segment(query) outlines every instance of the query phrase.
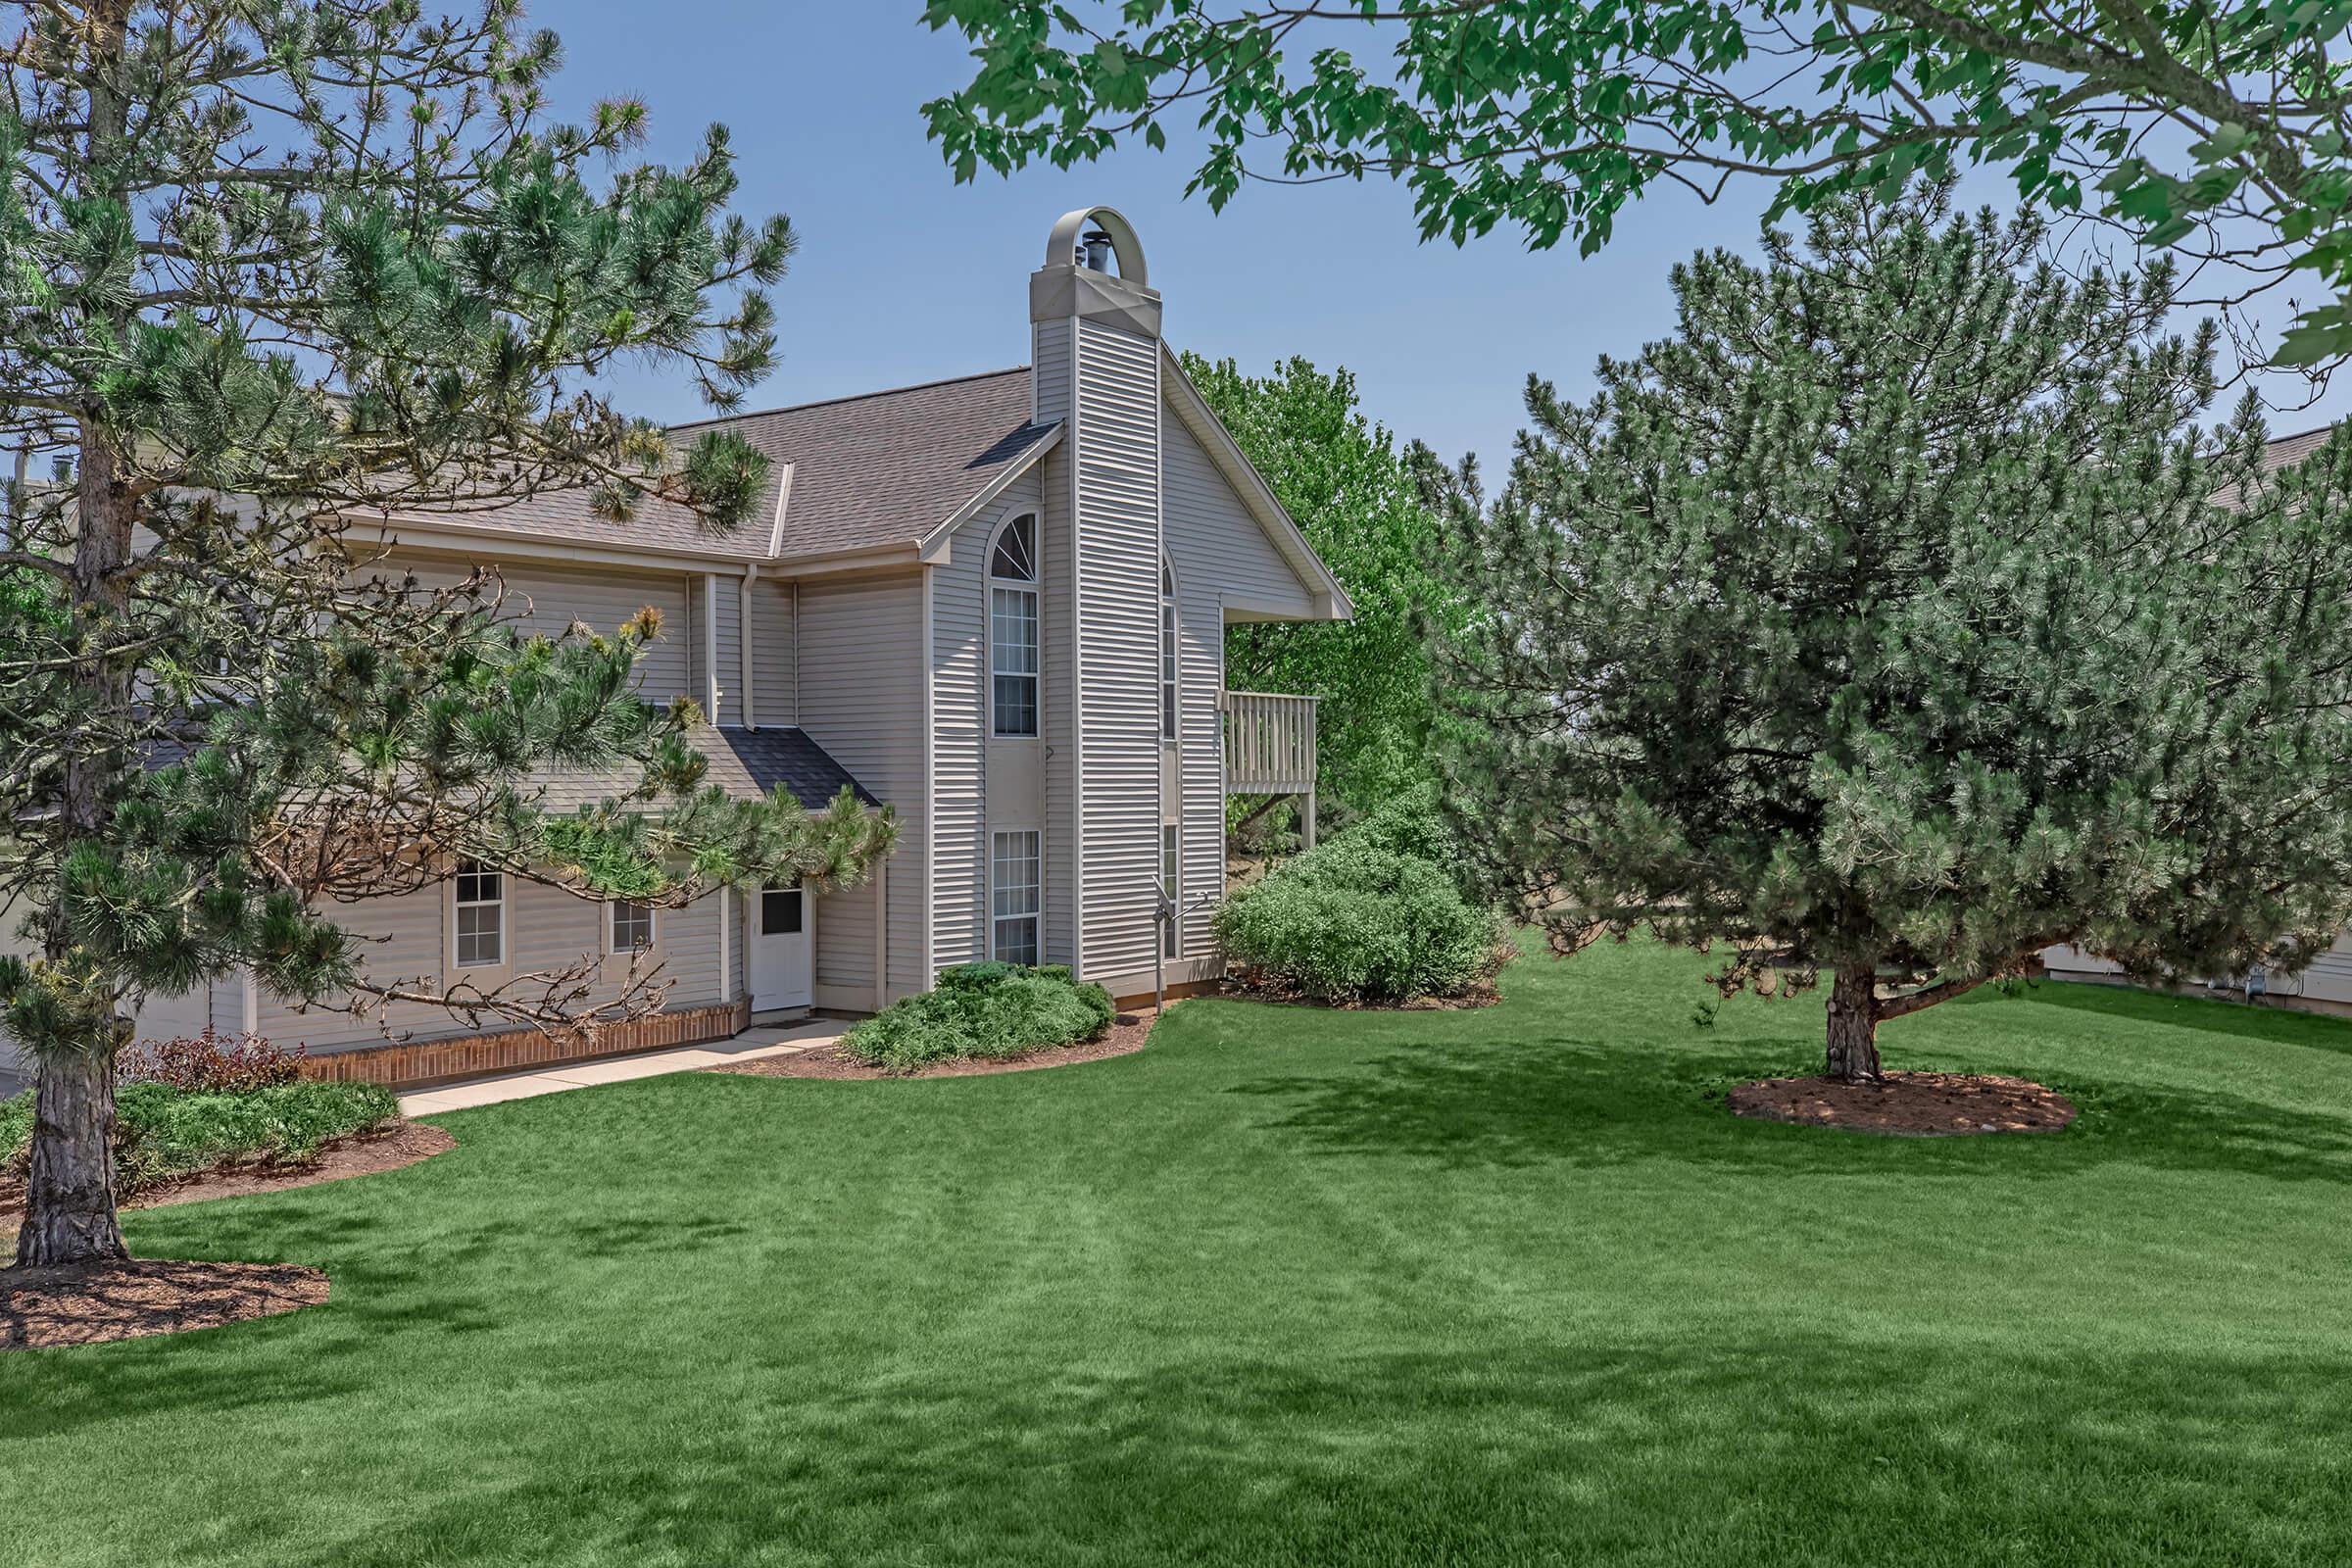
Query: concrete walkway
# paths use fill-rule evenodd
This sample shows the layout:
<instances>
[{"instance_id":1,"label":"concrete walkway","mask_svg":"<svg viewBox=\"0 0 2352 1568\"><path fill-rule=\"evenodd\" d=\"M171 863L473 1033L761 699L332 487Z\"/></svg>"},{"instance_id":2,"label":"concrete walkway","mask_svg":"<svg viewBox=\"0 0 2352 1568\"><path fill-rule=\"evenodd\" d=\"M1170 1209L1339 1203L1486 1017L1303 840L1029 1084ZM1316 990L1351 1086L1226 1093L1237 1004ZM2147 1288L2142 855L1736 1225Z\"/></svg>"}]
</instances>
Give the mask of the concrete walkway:
<instances>
[{"instance_id":1,"label":"concrete walkway","mask_svg":"<svg viewBox=\"0 0 2352 1568\"><path fill-rule=\"evenodd\" d=\"M400 1097L401 1111L414 1117L740 1061L801 1053L835 1042L845 1026L836 1020L812 1018L786 1024L757 1025L728 1040L613 1057L552 1065L545 1068L416 1091Z\"/></svg>"}]
</instances>

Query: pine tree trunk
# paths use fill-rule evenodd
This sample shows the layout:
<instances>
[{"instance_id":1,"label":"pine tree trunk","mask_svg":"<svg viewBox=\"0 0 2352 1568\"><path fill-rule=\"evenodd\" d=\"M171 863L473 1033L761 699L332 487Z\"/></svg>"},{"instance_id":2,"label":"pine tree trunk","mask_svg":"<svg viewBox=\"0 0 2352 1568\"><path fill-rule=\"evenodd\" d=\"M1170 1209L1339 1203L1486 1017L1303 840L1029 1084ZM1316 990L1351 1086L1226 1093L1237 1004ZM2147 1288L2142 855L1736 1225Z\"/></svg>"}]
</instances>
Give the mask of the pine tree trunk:
<instances>
[{"instance_id":1,"label":"pine tree trunk","mask_svg":"<svg viewBox=\"0 0 2352 1568\"><path fill-rule=\"evenodd\" d=\"M1828 1006L1827 1041L1827 1075L1844 1082L1881 1082L1881 1062L1876 1043L1877 1009L1875 966L1861 965L1838 969Z\"/></svg>"},{"instance_id":2,"label":"pine tree trunk","mask_svg":"<svg viewBox=\"0 0 2352 1568\"><path fill-rule=\"evenodd\" d=\"M112 1149L115 1102L112 1052L51 1050L40 1054L25 1216L18 1239L17 1263L24 1266L46 1266L127 1257L118 1220Z\"/></svg>"}]
</instances>

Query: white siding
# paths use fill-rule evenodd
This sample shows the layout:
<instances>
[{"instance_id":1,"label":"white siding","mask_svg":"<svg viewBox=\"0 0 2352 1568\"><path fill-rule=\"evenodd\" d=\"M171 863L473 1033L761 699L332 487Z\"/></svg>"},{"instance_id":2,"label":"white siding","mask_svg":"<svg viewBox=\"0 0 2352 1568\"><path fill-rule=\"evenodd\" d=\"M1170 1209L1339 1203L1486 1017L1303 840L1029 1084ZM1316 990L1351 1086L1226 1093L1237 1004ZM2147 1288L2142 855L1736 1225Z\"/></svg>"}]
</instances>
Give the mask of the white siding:
<instances>
[{"instance_id":1,"label":"white siding","mask_svg":"<svg viewBox=\"0 0 2352 1568\"><path fill-rule=\"evenodd\" d=\"M1158 602L1161 499L1159 351L1155 341L1090 319L1081 321L1077 383L1078 560L1077 575L1080 809L1081 968L1091 978L1150 969L1156 947L1154 917L1159 861Z\"/></svg>"},{"instance_id":2,"label":"white siding","mask_svg":"<svg viewBox=\"0 0 2352 1568\"><path fill-rule=\"evenodd\" d=\"M1211 594L1237 609L1236 619L1253 618L1250 612L1309 617L1315 612L1311 596L1246 508L1202 446L1176 417L1167 417L1165 485L1168 534L1181 568L1188 562L1198 563L1188 575L1188 589Z\"/></svg>"},{"instance_id":3,"label":"white siding","mask_svg":"<svg viewBox=\"0 0 2352 1568\"><path fill-rule=\"evenodd\" d=\"M500 565L509 608L525 628L558 635L575 620L609 636L642 608L651 606L662 613L662 633L646 649L639 662L640 680L649 698L660 701L678 695L698 695L694 675L700 656L700 627L693 610L700 599L700 578L687 575L508 563ZM402 555L374 569L389 577L411 568L426 586L444 586L462 579L469 567L454 560ZM691 602L687 588L690 580L697 586Z\"/></svg>"},{"instance_id":4,"label":"white siding","mask_svg":"<svg viewBox=\"0 0 2352 1568\"><path fill-rule=\"evenodd\" d=\"M1078 759L1075 741L1074 664L1076 640L1081 634L1073 589L1078 558L1072 521L1074 431L1040 463L1038 473L1043 502L1040 549L1041 743L1048 763L1043 767L1042 878L1042 955L1049 962L1074 962L1077 953L1078 887L1076 847L1078 832ZM1040 420L1071 417L1071 322L1046 320L1033 327L1037 356L1033 370Z\"/></svg>"},{"instance_id":5,"label":"white siding","mask_svg":"<svg viewBox=\"0 0 2352 1568\"><path fill-rule=\"evenodd\" d=\"M889 990L894 997L926 989L925 790L925 698L923 578L919 571L843 581L811 578L801 586L800 619L803 659L800 719L806 731L872 793L897 808L901 839L889 866ZM827 987L862 984L871 989L871 885L831 893L818 902L816 981Z\"/></svg>"},{"instance_id":6,"label":"white siding","mask_svg":"<svg viewBox=\"0 0 2352 1568\"><path fill-rule=\"evenodd\" d=\"M752 582L752 618L755 714L750 715L751 721L762 725L782 726L795 723L796 638L793 622L794 584L761 577Z\"/></svg>"}]
</instances>

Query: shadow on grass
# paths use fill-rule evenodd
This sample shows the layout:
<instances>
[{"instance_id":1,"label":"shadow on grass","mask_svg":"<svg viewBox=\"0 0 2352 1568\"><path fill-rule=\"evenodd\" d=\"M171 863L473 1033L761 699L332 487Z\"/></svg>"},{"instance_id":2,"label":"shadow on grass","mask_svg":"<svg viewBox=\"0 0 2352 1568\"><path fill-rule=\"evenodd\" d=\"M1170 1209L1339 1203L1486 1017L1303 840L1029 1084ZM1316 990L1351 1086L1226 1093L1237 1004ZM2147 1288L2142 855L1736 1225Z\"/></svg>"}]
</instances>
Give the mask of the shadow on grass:
<instances>
[{"instance_id":1,"label":"shadow on grass","mask_svg":"<svg viewBox=\"0 0 2352 1568\"><path fill-rule=\"evenodd\" d=\"M2214 1094L2043 1073L2039 1078L2075 1101L2079 1119L2060 1133L1952 1138L1892 1138L1740 1118L1725 1108L1724 1096L1739 1081L1820 1071L1818 1047L1754 1043L1736 1050L1608 1046L1554 1037L1469 1050L1393 1050L1332 1074L1265 1078L1235 1086L1230 1093L1263 1097L1273 1112L1260 1128L1292 1136L1307 1152L1326 1155L1407 1156L1454 1167L1534 1165L1605 1166L1651 1158L1703 1162L1746 1172L1807 1174L1964 1173L1995 1169L2010 1175L2062 1175L2121 1159L2165 1168L2234 1172L2282 1181L2352 1184L2352 1119Z\"/></svg>"},{"instance_id":2,"label":"shadow on grass","mask_svg":"<svg viewBox=\"0 0 2352 1568\"><path fill-rule=\"evenodd\" d=\"M2352 1055L2352 1019L2213 998L2153 992L2104 984L2040 980L2028 983L2013 1000L1990 993L1981 994L1984 1004L2016 1000L2112 1018Z\"/></svg>"},{"instance_id":3,"label":"shadow on grass","mask_svg":"<svg viewBox=\"0 0 2352 1568\"><path fill-rule=\"evenodd\" d=\"M1089 1371L1083 1357L944 1367L794 1391L724 1411L661 1412L664 1446L566 1448L567 1463L511 1465L463 1489L435 1489L304 1560L349 1568L487 1557L598 1562L1255 1563L1621 1562L1648 1564L2324 1561L2352 1526L2338 1456L2352 1437L2352 1409L2336 1396L2352 1364L2304 1358L2034 1357L1954 1345L1879 1346L1797 1336L1740 1343L1663 1342L1180 1360L1126 1376Z\"/></svg>"}]
</instances>

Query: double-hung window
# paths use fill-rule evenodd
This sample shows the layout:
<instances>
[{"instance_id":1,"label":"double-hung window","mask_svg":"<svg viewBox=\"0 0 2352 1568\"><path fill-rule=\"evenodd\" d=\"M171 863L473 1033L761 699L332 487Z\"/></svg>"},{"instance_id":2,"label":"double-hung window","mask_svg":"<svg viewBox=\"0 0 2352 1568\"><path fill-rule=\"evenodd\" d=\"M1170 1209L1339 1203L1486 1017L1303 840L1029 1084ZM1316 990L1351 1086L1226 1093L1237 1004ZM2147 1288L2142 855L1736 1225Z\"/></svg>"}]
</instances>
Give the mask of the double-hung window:
<instances>
[{"instance_id":1,"label":"double-hung window","mask_svg":"<svg viewBox=\"0 0 2352 1568\"><path fill-rule=\"evenodd\" d=\"M609 906L610 915L609 952L615 955L626 955L650 950L655 944L655 912L650 905L622 900L613 902Z\"/></svg>"},{"instance_id":2,"label":"double-hung window","mask_svg":"<svg viewBox=\"0 0 2352 1568\"><path fill-rule=\"evenodd\" d=\"M1175 587L1170 566L1163 561L1161 573L1160 629L1161 732L1163 741L1175 741L1178 737L1178 684L1179 663Z\"/></svg>"},{"instance_id":3,"label":"double-hung window","mask_svg":"<svg viewBox=\"0 0 2352 1568\"><path fill-rule=\"evenodd\" d=\"M1004 962L1034 966L1040 961L1041 836L1037 831L1016 831L992 834L992 950L994 957Z\"/></svg>"},{"instance_id":4,"label":"double-hung window","mask_svg":"<svg viewBox=\"0 0 2352 1568\"><path fill-rule=\"evenodd\" d=\"M990 558L989 610L992 731L997 736L1027 737L1039 734L1039 606L1035 517L1026 514L1007 524L1000 535Z\"/></svg>"},{"instance_id":5,"label":"double-hung window","mask_svg":"<svg viewBox=\"0 0 2352 1568\"><path fill-rule=\"evenodd\" d=\"M497 967L504 963L504 925L505 904L503 872L479 860L462 859L458 862L455 891L455 961L458 968Z\"/></svg>"},{"instance_id":6,"label":"double-hung window","mask_svg":"<svg viewBox=\"0 0 2352 1568\"><path fill-rule=\"evenodd\" d=\"M1162 829L1162 891L1168 906L1168 916L1162 930L1162 955L1169 959L1179 956L1181 912L1180 890L1180 855L1181 829L1178 823L1166 823Z\"/></svg>"}]
</instances>

